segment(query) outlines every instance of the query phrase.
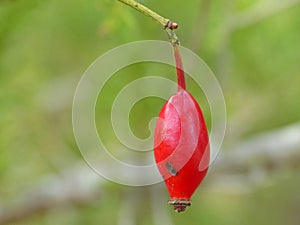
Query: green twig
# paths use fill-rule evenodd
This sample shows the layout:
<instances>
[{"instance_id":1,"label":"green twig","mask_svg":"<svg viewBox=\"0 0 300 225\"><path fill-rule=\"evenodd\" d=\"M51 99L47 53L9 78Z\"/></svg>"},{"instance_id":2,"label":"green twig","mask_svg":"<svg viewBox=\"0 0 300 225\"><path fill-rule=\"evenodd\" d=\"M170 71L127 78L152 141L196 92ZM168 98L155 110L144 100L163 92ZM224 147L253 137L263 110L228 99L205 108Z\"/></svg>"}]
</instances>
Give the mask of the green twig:
<instances>
[{"instance_id":1,"label":"green twig","mask_svg":"<svg viewBox=\"0 0 300 225\"><path fill-rule=\"evenodd\" d=\"M163 27L166 31L168 35L170 41L173 46L178 45L179 45L179 41L174 31L174 29L177 29L178 25L177 23L173 22L169 19L163 17L155 12L151 10L145 6L133 0L117 0L133 8L147 16L151 17L153 19Z\"/></svg>"}]
</instances>

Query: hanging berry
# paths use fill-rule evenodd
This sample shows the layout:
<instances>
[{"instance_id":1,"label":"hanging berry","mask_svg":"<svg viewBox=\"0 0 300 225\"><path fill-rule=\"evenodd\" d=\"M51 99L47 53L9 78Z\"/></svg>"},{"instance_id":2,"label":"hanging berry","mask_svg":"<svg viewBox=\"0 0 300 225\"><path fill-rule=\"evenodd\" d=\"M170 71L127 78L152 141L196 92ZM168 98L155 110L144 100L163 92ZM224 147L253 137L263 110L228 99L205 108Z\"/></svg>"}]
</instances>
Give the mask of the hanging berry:
<instances>
[{"instance_id":1,"label":"hanging berry","mask_svg":"<svg viewBox=\"0 0 300 225\"><path fill-rule=\"evenodd\" d=\"M190 198L205 176L207 172L209 164L209 142L207 129L205 123L200 107L193 97L186 91L184 73L179 48L179 42L177 36L173 30L178 28L178 24L161 16L143 5L133 0L118 0L145 14L151 17L163 27L166 31L173 47L176 64L176 68L178 81L178 89L177 93L170 97L170 98L163 107L159 115L154 134L154 155L159 171L163 177L171 198L170 197L169 203L174 206L174 209L179 212L184 211L186 207L191 205Z\"/></svg>"},{"instance_id":2,"label":"hanging berry","mask_svg":"<svg viewBox=\"0 0 300 225\"><path fill-rule=\"evenodd\" d=\"M186 91L184 73L178 43L174 43L173 47L176 64L178 91L170 97L161 110L155 129L154 138L154 154L158 169L162 176L167 187L170 197L169 204L173 205L175 210L178 212L184 211L186 207L191 205L191 197L204 178L207 172L209 164L209 142L208 133L202 112L198 104L191 94Z\"/></svg>"}]
</instances>

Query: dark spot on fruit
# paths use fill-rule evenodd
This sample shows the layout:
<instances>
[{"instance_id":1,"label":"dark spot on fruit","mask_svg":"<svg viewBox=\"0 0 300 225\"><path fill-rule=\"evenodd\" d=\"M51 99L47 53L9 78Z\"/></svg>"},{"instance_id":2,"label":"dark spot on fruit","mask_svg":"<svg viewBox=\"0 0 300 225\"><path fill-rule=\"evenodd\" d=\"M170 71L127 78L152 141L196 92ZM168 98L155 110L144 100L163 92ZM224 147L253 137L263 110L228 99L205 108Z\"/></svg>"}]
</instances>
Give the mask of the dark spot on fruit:
<instances>
[{"instance_id":1,"label":"dark spot on fruit","mask_svg":"<svg viewBox=\"0 0 300 225\"><path fill-rule=\"evenodd\" d=\"M168 162L166 164L166 168L168 171L172 176L176 176L178 173L178 172L175 167L174 167L172 163Z\"/></svg>"}]
</instances>

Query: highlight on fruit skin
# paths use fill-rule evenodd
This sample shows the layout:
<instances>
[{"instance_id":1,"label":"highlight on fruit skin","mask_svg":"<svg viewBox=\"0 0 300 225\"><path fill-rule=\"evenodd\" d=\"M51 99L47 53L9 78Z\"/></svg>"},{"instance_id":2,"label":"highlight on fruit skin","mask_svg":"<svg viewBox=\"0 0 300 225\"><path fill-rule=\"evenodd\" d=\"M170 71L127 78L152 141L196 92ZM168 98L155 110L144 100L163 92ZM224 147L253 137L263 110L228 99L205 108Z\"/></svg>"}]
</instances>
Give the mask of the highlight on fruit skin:
<instances>
[{"instance_id":1,"label":"highlight on fruit skin","mask_svg":"<svg viewBox=\"0 0 300 225\"><path fill-rule=\"evenodd\" d=\"M170 197L169 204L173 205L175 210L178 212L184 211L186 207L191 205L191 197L204 178L207 172L209 164L209 144L208 133L202 112L198 104L189 92L183 89L179 89L178 92L171 96L169 100L164 105L159 115L155 129L154 136L154 154L158 169L162 176L167 187Z\"/></svg>"}]
</instances>

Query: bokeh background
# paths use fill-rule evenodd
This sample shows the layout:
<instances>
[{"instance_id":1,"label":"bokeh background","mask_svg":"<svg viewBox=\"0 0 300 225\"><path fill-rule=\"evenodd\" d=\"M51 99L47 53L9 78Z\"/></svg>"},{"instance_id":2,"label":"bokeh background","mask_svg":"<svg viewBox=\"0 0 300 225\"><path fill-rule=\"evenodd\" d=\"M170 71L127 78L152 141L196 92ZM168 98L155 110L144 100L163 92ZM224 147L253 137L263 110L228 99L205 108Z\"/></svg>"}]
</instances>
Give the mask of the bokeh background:
<instances>
[{"instance_id":1,"label":"bokeh background","mask_svg":"<svg viewBox=\"0 0 300 225\"><path fill-rule=\"evenodd\" d=\"M263 225L298 225L300 221L300 179L299 175L300 155L300 78L299 74L300 46L300 1L242 0L222 1L210 0L168 1L146 0L142 2L157 12L179 23L178 35L182 45L196 52L209 66L215 74L223 90L227 106L228 125L221 153L212 166L208 176L193 197L193 206L180 215L176 213L166 204L168 196L163 184L146 187L126 187L101 179L85 163L76 145L72 129L72 101L76 86L85 70L98 56L119 45L140 40L167 40L167 36L160 26L150 19L117 1L110 0L63 0L0 0L0 224L27 225L55 224L74 225L98 224L139 225L175 224L244 225L252 224ZM96 111L97 128L105 144L120 158L127 154L118 150L119 143L110 125L110 111L114 98L125 85L143 76L156 75L176 80L174 67L149 63L133 65L119 72L109 80L98 100ZM147 98L133 106L129 120L133 131L141 139L151 134L147 127L149 120L157 115L164 103L163 99ZM187 77L188 89L201 104L210 128L210 114L208 105L200 87Z\"/></svg>"}]
</instances>

